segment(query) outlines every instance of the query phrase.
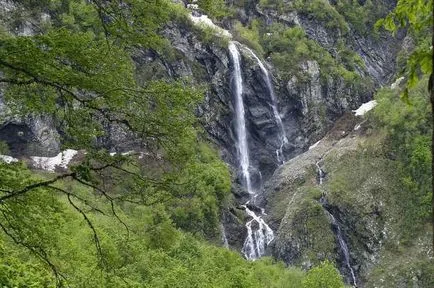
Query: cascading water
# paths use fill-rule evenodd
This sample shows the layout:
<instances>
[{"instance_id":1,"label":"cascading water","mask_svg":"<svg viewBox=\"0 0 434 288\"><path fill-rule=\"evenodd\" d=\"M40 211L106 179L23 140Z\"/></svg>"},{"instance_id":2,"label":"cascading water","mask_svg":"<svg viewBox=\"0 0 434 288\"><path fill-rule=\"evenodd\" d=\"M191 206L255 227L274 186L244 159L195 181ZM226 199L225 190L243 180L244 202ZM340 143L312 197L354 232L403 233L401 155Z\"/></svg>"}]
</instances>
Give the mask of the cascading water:
<instances>
[{"instance_id":1,"label":"cascading water","mask_svg":"<svg viewBox=\"0 0 434 288\"><path fill-rule=\"evenodd\" d=\"M278 110L278 105L271 78L269 73L262 61L256 55L252 50L247 47L245 48L252 56L257 62L262 72L263 72L267 88L271 99L271 103L270 105L272 109L276 123L279 129L280 135L280 145L276 152L277 159L282 165L285 161L283 150L284 146L288 143L288 141L284 127L283 122Z\"/></svg>"},{"instance_id":2,"label":"cascading water","mask_svg":"<svg viewBox=\"0 0 434 288\"><path fill-rule=\"evenodd\" d=\"M265 254L265 250L266 246L274 239L274 233L261 217L259 217L251 210L245 205L243 205L247 213L252 219L246 223L246 227L248 232L247 237L243 246L242 252L247 259L253 260L258 258ZM251 228L255 221L259 227L255 231Z\"/></svg>"},{"instance_id":3,"label":"cascading water","mask_svg":"<svg viewBox=\"0 0 434 288\"><path fill-rule=\"evenodd\" d=\"M330 220L335 232L336 237L338 241L339 247L343 256L344 263L350 274L353 287L357 287L357 282L355 274L350 262L350 258L348 245L344 239L341 228L338 222L331 212L326 209L327 201L323 195L320 200L320 201L326 213ZM325 174L320 165L321 159L315 163L318 172L319 184L322 185L325 177Z\"/></svg>"},{"instance_id":4,"label":"cascading water","mask_svg":"<svg viewBox=\"0 0 434 288\"><path fill-rule=\"evenodd\" d=\"M238 159L239 157L241 171L246 185L246 188L249 194L255 194L252 190L249 167L250 168L246 126L245 117L245 113L243 99L243 88L241 68L240 61L240 54L234 42L230 42L229 46L229 50L233 64L233 78L234 84L233 84L235 100L236 127L237 145Z\"/></svg>"},{"instance_id":5,"label":"cascading water","mask_svg":"<svg viewBox=\"0 0 434 288\"><path fill-rule=\"evenodd\" d=\"M322 159L321 159L315 163L316 167L317 167L319 182L320 185L322 185L325 177L325 173L324 172L320 166L320 163Z\"/></svg>"},{"instance_id":6,"label":"cascading water","mask_svg":"<svg viewBox=\"0 0 434 288\"><path fill-rule=\"evenodd\" d=\"M254 260L264 255L266 248L274 238L274 233L261 217L264 213L262 208L260 216L246 206L252 201L255 201L257 195L252 186L250 171L249 153L247 139L247 133L243 97L243 85L240 60L241 59L239 51L235 43L230 41L229 50L233 66L233 92L235 99L236 128L237 144L237 149L241 172L245 183L245 187L247 191L251 196L249 201L243 206L248 216L253 218L246 223L247 232L247 236L242 249L242 252L247 259Z\"/></svg>"}]
</instances>

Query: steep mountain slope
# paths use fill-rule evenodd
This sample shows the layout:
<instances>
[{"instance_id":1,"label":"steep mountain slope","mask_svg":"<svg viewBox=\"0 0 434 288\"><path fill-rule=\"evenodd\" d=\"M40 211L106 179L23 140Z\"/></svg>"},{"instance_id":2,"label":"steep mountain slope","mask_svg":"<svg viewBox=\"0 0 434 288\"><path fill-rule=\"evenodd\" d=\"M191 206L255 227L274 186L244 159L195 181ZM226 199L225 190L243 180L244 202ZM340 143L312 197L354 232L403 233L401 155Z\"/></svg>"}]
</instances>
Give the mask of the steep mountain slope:
<instances>
[{"instance_id":1,"label":"steep mountain slope","mask_svg":"<svg viewBox=\"0 0 434 288\"><path fill-rule=\"evenodd\" d=\"M307 151L290 160L277 170L265 188L266 209L271 212L266 219L276 233L276 241L271 249L274 256L290 264L296 264L306 268L326 259L337 262L348 284L357 283L357 287L431 287L433 283L433 262L430 245L431 233L426 216L429 212L429 207L418 199L406 181L424 182L422 174L413 179L402 168L402 160L398 154L412 153L401 146L401 151L393 152L392 138L404 132L406 128L397 126L392 130L386 131L370 111L369 118L347 114L337 121L331 131L322 139ZM379 96L378 117L388 117L384 109L394 109L396 113L406 116L408 122L421 121L426 124L427 118L415 116L429 113L424 107L426 92L422 90L422 94L411 108L398 100L398 91L383 92L387 97ZM398 141L410 141L425 134L413 128ZM430 172L419 166L420 173L429 175ZM429 191L418 191L425 197L429 198ZM398 101L394 105L387 101Z\"/></svg>"},{"instance_id":2,"label":"steep mountain slope","mask_svg":"<svg viewBox=\"0 0 434 288\"><path fill-rule=\"evenodd\" d=\"M284 148L285 158L289 159L323 136L337 118L347 111L354 109L371 98L375 87L388 81L395 72L394 64L399 44L387 34L371 35L371 24L390 9L393 3L380 3L379 12L371 17L363 33L347 20L344 10L341 15L335 4L317 0L302 5L296 1L282 1L284 9L277 5L280 1L247 2L243 6L233 2L233 14L222 22L223 27L229 28L236 39L255 49L260 58L266 58L279 105L278 109L289 141ZM212 30L195 27L188 19L179 18L166 27L164 34L171 47L167 52L147 51L136 51L137 73L141 81L164 78L178 79L190 76L196 83L208 85L206 101L198 112L208 133L222 149L224 159L236 167L236 152L233 147L234 133L232 122L233 116L233 104L229 82L231 75L231 64L228 57L227 40L213 35ZM257 156L253 160L266 180L279 164L274 154L279 145L278 130L270 103L266 80L257 61L247 54L243 53L242 69L245 83L246 116L248 123L250 149ZM31 121L28 128L31 135L16 139L5 140L25 143L34 140L50 148L51 153L56 154L55 133L33 123L46 123L50 126L49 121ZM47 16L24 15L24 22L12 22L10 29L20 33L36 33ZM107 145L125 149L123 141L106 139ZM3 4L5 16L15 6L7 0ZM356 7L370 11L369 2ZM111 133L113 139L118 138L114 127ZM327 15L317 15L322 8ZM244 24L237 24L237 17ZM336 19L328 17L330 12ZM11 126L2 129L16 129ZM318 2L322 5L317 9Z\"/></svg>"},{"instance_id":3,"label":"steep mountain slope","mask_svg":"<svg viewBox=\"0 0 434 288\"><path fill-rule=\"evenodd\" d=\"M194 1L172 1L179 4L179 11L160 33L166 41L163 49L131 49L137 81L142 84L155 80L177 80L203 87L205 98L195 111L209 139L219 148L222 159L229 164L232 171L232 197L223 210L221 218L225 244L239 252L252 234L248 228L258 231L271 227L275 237L268 247L262 243L260 257L265 253L285 262L308 269L326 259L336 263L349 284L371 287L406 287L410 280L423 288L430 285L425 229L418 230L419 243L411 243L409 251L395 256L390 246L400 249L401 209L395 202L400 200L400 182L394 171L394 160L382 152L387 138L380 129L372 129L370 122L352 116L350 112L371 99L379 87L389 84L396 77L398 53L411 49L411 39L402 30L396 38L382 31L377 32L372 28L375 22L393 8L395 1L262 0L258 1L226 1L227 11L218 16ZM8 115L0 126L0 140L9 145L11 156L57 155L60 150L61 128L48 117L15 117ZM40 33L54 15L49 11L31 13L13 1L3 0L0 5L0 18L5 29L16 35L32 35ZM134 139L113 123L104 123L105 134L97 138L98 144L114 153L142 149ZM239 107L235 97L235 77L242 79L242 99L248 166L242 167L240 156ZM396 259L409 259L411 272L395 282L392 262ZM230 42L239 52L239 75L235 76L236 63L228 48ZM6 115L9 110L0 97L0 114ZM268 223L263 225L255 219L258 215ZM252 181L253 189L248 189L246 181ZM15 13L20 16L15 19L8 17ZM388 284L382 283L383 276L387 278Z\"/></svg>"}]
</instances>

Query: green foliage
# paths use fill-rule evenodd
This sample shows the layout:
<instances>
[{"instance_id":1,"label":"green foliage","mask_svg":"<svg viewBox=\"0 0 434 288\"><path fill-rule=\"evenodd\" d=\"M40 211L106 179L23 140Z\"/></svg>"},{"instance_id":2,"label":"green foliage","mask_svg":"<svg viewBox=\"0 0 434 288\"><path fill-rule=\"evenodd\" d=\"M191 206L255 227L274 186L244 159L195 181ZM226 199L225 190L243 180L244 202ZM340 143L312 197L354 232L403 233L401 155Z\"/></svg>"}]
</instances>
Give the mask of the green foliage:
<instances>
[{"instance_id":1,"label":"green foliage","mask_svg":"<svg viewBox=\"0 0 434 288\"><path fill-rule=\"evenodd\" d=\"M87 150L81 162L60 175L37 175L26 168L23 163L0 164L0 278L2 285L9 287L160 287L288 287L300 287L304 273L268 259L248 263L236 253L206 244L201 238L215 239L219 233L217 229L222 206L230 190L229 170L216 153L200 139L198 124L194 112L202 97L203 91L195 87L187 80L173 82L157 79L151 82L137 80L137 71L131 55L138 50L150 49L162 54L171 50L166 40L161 37L161 29L170 21L187 21L185 10L168 0L151 1L139 0L111 1L59 0L27 1L20 3L35 13L48 12L52 21L36 30L34 35L23 37L0 33L0 58L1 82L6 83L5 99L14 114L22 116L52 115L54 124L59 128L64 146ZM142 158L125 155L110 156L106 150L95 144L107 134L107 126L118 128L138 143L143 150ZM204 1L198 4L217 19L227 16L223 1ZM252 22L249 29L240 28L242 37L260 46L259 22ZM297 50L301 55L310 50L300 46Z\"/></svg>"},{"instance_id":2,"label":"green foliage","mask_svg":"<svg viewBox=\"0 0 434 288\"><path fill-rule=\"evenodd\" d=\"M432 10L432 1L424 0L401 0L400 2L399 0L395 9L383 19L379 20L376 26L384 26L384 28L395 33L398 28L403 27L409 27L413 32L418 33L426 31L427 28L430 27L433 20L429 17Z\"/></svg>"},{"instance_id":3,"label":"green foliage","mask_svg":"<svg viewBox=\"0 0 434 288\"><path fill-rule=\"evenodd\" d=\"M102 136L104 131L101 119L109 123L125 124L125 129L140 132L137 136L157 147L164 146L167 159L178 160L192 151L192 142L196 138L194 127L196 121L193 110L201 98L201 91L186 87L184 83L171 83L159 81L139 85L134 78L134 67L129 55L116 46L108 45L106 40L98 40L91 33L75 32L60 28L46 34L33 37L4 37L0 46L1 64L4 68L4 81L10 84L6 92L6 99L15 114L52 114L56 121L63 124L64 140L68 140L69 145L79 148L92 149L95 137Z\"/></svg>"},{"instance_id":4,"label":"green foliage","mask_svg":"<svg viewBox=\"0 0 434 288\"><path fill-rule=\"evenodd\" d=\"M427 80L426 78L409 91L411 104L410 105L400 100L399 91L387 89L380 90L376 97L378 104L374 112L375 118L378 122L388 132L390 153L397 159L397 172L401 177L402 188L409 192L402 193L402 198L400 202L403 207L403 212L405 216L405 235L411 239L412 231L419 228L427 221L430 214L431 180L431 112L429 108L427 91L426 90Z\"/></svg>"},{"instance_id":5,"label":"green foliage","mask_svg":"<svg viewBox=\"0 0 434 288\"><path fill-rule=\"evenodd\" d=\"M103 2L99 1L71 0L16 1L16 5L26 9L15 9L13 17L17 27L29 19L29 12L38 18L41 12L49 14L51 19L50 23L43 23L44 25L39 25L35 28L37 33L45 33L51 29L66 28L73 31L92 32L99 39L109 38L116 41L117 45L124 45L130 47L135 47L140 46L144 48L151 48L159 51L163 50L167 43L159 34L163 26L171 20L175 20L178 15L180 10L179 6L167 0L160 0L157 2L152 2L141 0L131 0L123 1L121 10L118 2L108 1Z\"/></svg>"},{"instance_id":6,"label":"green foliage","mask_svg":"<svg viewBox=\"0 0 434 288\"><path fill-rule=\"evenodd\" d=\"M7 155L9 152L9 147L6 142L2 141L0 141L0 154Z\"/></svg>"},{"instance_id":7,"label":"green foliage","mask_svg":"<svg viewBox=\"0 0 434 288\"><path fill-rule=\"evenodd\" d=\"M335 7L330 4L327 0L311 0L307 1L299 0L291 1L289 2L281 0L261 0L260 5L265 8L270 8L275 9L281 13L287 13L295 10L296 11L303 14L310 15L317 20L324 23L327 28L337 30L344 34L348 32L348 26L345 21L345 18L336 11Z\"/></svg>"},{"instance_id":8,"label":"green foliage","mask_svg":"<svg viewBox=\"0 0 434 288\"><path fill-rule=\"evenodd\" d=\"M51 278L50 272L39 262L31 257L27 256L28 252L13 246L2 238L0 238L0 282L3 287L15 287L19 288L32 287L41 287L54 288L55 286Z\"/></svg>"},{"instance_id":9,"label":"green foliage","mask_svg":"<svg viewBox=\"0 0 434 288\"><path fill-rule=\"evenodd\" d=\"M303 13L310 14L314 16L318 20L325 23L325 25L327 28L339 30L340 32L344 34L348 32L348 27L345 20L327 0L308 0L310 1L295 0L293 6L298 10Z\"/></svg>"},{"instance_id":10,"label":"green foliage","mask_svg":"<svg viewBox=\"0 0 434 288\"><path fill-rule=\"evenodd\" d=\"M367 0L362 4L355 0L339 0L331 2L322 0L317 0L301 1L301 0L286 2L282 0L260 0L260 6L267 9L274 9L281 13L288 13L295 10L302 14L306 14L312 17L316 20L323 22L325 26L330 29L338 29L343 35L348 32L350 27L364 35L372 34L375 22L379 19L385 16L388 10L387 4L383 1L378 1L374 3L372 0Z\"/></svg>"},{"instance_id":11,"label":"green foliage","mask_svg":"<svg viewBox=\"0 0 434 288\"><path fill-rule=\"evenodd\" d=\"M248 27L244 27L241 23L237 21L235 24L234 29L234 37L241 42L252 48L258 52L259 53L263 55L264 51L261 45L260 26L260 22L257 20L252 20Z\"/></svg>"},{"instance_id":12,"label":"green foliage","mask_svg":"<svg viewBox=\"0 0 434 288\"><path fill-rule=\"evenodd\" d=\"M229 38L223 35L218 31L217 30L205 25L201 25L199 26L195 25L190 27L199 37L200 41L203 43L211 45L217 45L223 48L227 48L229 42Z\"/></svg>"},{"instance_id":13,"label":"green foliage","mask_svg":"<svg viewBox=\"0 0 434 288\"><path fill-rule=\"evenodd\" d=\"M403 97L407 102L409 95L409 89L415 87L423 75L430 75L432 72L432 54L431 39L426 36L431 35L432 20L432 8L433 2L428 0L400 0L397 4L394 10L384 18L379 20L375 25L377 29L383 27L387 30L395 34L399 29L403 28L408 29L408 34L412 36L415 41L415 49L411 51L407 58L407 62L404 68L403 75L408 79L406 88L403 92Z\"/></svg>"},{"instance_id":14,"label":"green foliage","mask_svg":"<svg viewBox=\"0 0 434 288\"><path fill-rule=\"evenodd\" d=\"M215 19L221 19L225 17L231 16L233 13L226 5L224 0L198 0L197 3L201 9L205 11L206 14Z\"/></svg>"},{"instance_id":15,"label":"green foliage","mask_svg":"<svg viewBox=\"0 0 434 288\"><path fill-rule=\"evenodd\" d=\"M262 258L258 261L255 261L253 268L254 277L259 280L259 283L262 283L263 287L274 288L296 288L301 287L304 277L304 273L297 269L292 267L285 267L282 262L277 262L270 258Z\"/></svg>"},{"instance_id":16,"label":"green foliage","mask_svg":"<svg viewBox=\"0 0 434 288\"><path fill-rule=\"evenodd\" d=\"M280 0L260 0L259 3L260 6L264 8L268 8L275 9L279 12L281 13L285 11L285 8L289 8L287 7L289 6L285 5L284 1Z\"/></svg>"},{"instance_id":17,"label":"green foliage","mask_svg":"<svg viewBox=\"0 0 434 288\"><path fill-rule=\"evenodd\" d=\"M335 6L336 9L355 30L363 35L368 36L374 34L374 25L377 20L385 16L388 10L387 4L382 1L376 1L368 0L361 4L356 0L337 0Z\"/></svg>"},{"instance_id":18,"label":"green foliage","mask_svg":"<svg viewBox=\"0 0 434 288\"><path fill-rule=\"evenodd\" d=\"M55 125L60 127L63 145L87 151L82 161L61 177L67 179L62 182L54 175L36 176L19 163L8 165L0 162L0 224L5 245L19 252L10 255L16 263L10 266L13 271L2 270L10 282L3 282L12 287L34 283L36 287L57 285L61 282L71 283L73 287L148 287L187 286L191 283L213 283L215 277L213 256L221 253L235 262L226 269L243 266L246 271L252 266L235 254L206 245L184 232L188 231L205 238L216 238L219 233L217 229L222 205L230 190L230 179L228 170L216 153L198 138L199 129L194 112L204 92L192 86L187 80L177 82L161 81L145 82L136 80L135 66L131 58L131 47L161 49L164 42L158 34L159 29L165 23L173 9L178 9L177 16L184 20L182 10L168 1L151 2L138 0L124 1L125 8L120 9L114 1L50 1L46 8L53 14L52 26L33 36L23 37L1 34L0 49L2 82L6 83L5 100L15 115L52 115ZM95 144L98 137L106 137L106 125L114 125L145 147L144 160L118 155L111 157L106 150ZM230 277L239 278L240 283L257 283L252 273L237 273ZM28 274L11 276L32 265L44 268L39 275L29 268ZM202 255L207 255L211 264L204 267ZM2 255L2 267L12 260ZM183 254L190 250L197 251L181 260Z\"/></svg>"},{"instance_id":19,"label":"green foliage","mask_svg":"<svg viewBox=\"0 0 434 288\"><path fill-rule=\"evenodd\" d=\"M432 287L434 284L434 264L432 259L426 259L426 253L422 253L414 249L410 249L406 248L402 253L395 253L387 255L383 255L381 264L374 268L370 275L366 284L366 287L377 287L382 283L386 283L394 287L401 285L404 287L410 287L418 284L421 287Z\"/></svg>"},{"instance_id":20,"label":"green foliage","mask_svg":"<svg viewBox=\"0 0 434 288\"><path fill-rule=\"evenodd\" d=\"M230 175L227 167L218 157L215 152L202 143L198 148L197 157L184 166L182 172L177 181L179 183L186 183L183 185L176 185L171 190L171 194L175 196L168 204L169 208L168 211L176 225L186 231L203 234L209 238L219 236L218 226L221 205L230 193Z\"/></svg>"},{"instance_id":21,"label":"green foliage","mask_svg":"<svg viewBox=\"0 0 434 288\"><path fill-rule=\"evenodd\" d=\"M344 42L339 41L337 48L337 60L316 42L307 38L303 29L299 27L287 28L280 24L274 24L269 26L263 40L263 47L265 48L266 54L270 55L271 59L277 68L281 71L281 75L287 78L293 75L297 75L302 80L305 76L300 74L300 70L299 66L307 60L314 60L319 63L323 79L328 76L343 77L346 82L350 85L356 85L361 84L360 77L355 71L356 67L362 67L363 63L359 56L346 48ZM342 62L345 66L341 65Z\"/></svg>"},{"instance_id":22,"label":"green foliage","mask_svg":"<svg viewBox=\"0 0 434 288\"><path fill-rule=\"evenodd\" d=\"M320 265L309 270L306 277L303 281L303 286L301 287L308 288L343 288L344 284L338 270L330 262L326 261Z\"/></svg>"},{"instance_id":23,"label":"green foliage","mask_svg":"<svg viewBox=\"0 0 434 288\"><path fill-rule=\"evenodd\" d=\"M226 249L214 247L176 228L169 214L171 204L161 202L153 206L145 206L119 200L114 206L99 194L82 185L72 181L57 182L54 187L61 189L41 188L1 203L1 218L2 230L8 232L0 237L0 282L7 287L54 287L57 281L72 287L247 287L287 287L285 283L294 283L292 287L299 287L304 274L298 270L285 268L283 264L266 259L255 262L247 262L237 254ZM19 163L10 165L0 164L0 189L20 188L40 178L34 175ZM215 155L205 148L200 157L203 163L212 162ZM57 280L53 278L49 263L53 264L59 277ZM204 181L213 182L211 178L203 177ZM220 183L222 190L229 183ZM112 217L115 210L117 218ZM77 213L77 208L84 213ZM92 226L84 218L84 214Z\"/></svg>"}]
</instances>

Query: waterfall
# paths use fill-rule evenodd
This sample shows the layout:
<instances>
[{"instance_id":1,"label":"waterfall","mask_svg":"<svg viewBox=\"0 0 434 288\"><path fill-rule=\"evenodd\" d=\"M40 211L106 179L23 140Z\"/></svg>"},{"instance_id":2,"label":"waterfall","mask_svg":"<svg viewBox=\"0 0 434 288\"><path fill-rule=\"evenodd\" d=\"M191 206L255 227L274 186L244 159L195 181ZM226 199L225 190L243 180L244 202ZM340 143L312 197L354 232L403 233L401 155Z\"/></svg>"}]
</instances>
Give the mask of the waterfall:
<instances>
[{"instance_id":1,"label":"waterfall","mask_svg":"<svg viewBox=\"0 0 434 288\"><path fill-rule=\"evenodd\" d=\"M325 177L325 173L324 172L320 166L320 162L323 160L321 159L315 163L316 167L317 167L319 182L320 185L322 185Z\"/></svg>"},{"instance_id":2,"label":"waterfall","mask_svg":"<svg viewBox=\"0 0 434 288\"><path fill-rule=\"evenodd\" d=\"M246 223L246 227L248 232L247 235L248 235L243 246L242 252L247 259L253 260L258 258L265 254L265 249L270 243L274 238L274 233L261 217L259 217L251 210L245 205L243 205L247 213L252 219ZM255 221L258 225L257 230L253 231L252 226ZM263 209L262 212L263 215Z\"/></svg>"},{"instance_id":3,"label":"waterfall","mask_svg":"<svg viewBox=\"0 0 434 288\"><path fill-rule=\"evenodd\" d=\"M236 119L235 123L236 127L237 147L240 168L245 184L245 188L250 195L250 199L246 204L242 206L245 210L247 214L251 219L246 224L247 236L243 245L242 252L246 259L253 260L257 259L264 255L266 248L274 238L274 233L261 217L264 213L264 209L260 209L262 214L258 216L256 213L247 207L250 201L254 202L257 196L256 189L253 189L250 176L250 170L249 154L247 138L247 134L243 96L243 85L240 60L241 59L240 54L235 42L230 42L229 47L230 56L233 64L233 94L235 98L235 115Z\"/></svg>"},{"instance_id":4,"label":"waterfall","mask_svg":"<svg viewBox=\"0 0 434 288\"><path fill-rule=\"evenodd\" d=\"M230 42L229 46L229 50L233 64L233 77L234 85L235 106L237 147L238 157L240 162L240 166L243 177L246 184L246 188L249 194L255 194L252 190L249 167L250 168L246 126L245 119L245 115L243 99L243 86L241 69L240 60L240 54L234 42Z\"/></svg>"},{"instance_id":5,"label":"waterfall","mask_svg":"<svg viewBox=\"0 0 434 288\"><path fill-rule=\"evenodd\" d=\"M344 263L350 274L353 287L357 287L357 282L355 274L350 262L350 258L348 245L344 239L342 231L340 226L338 222L331 212L326 209L327 201L324 196L320 198L320 202L330 220L333 227L334 227L335 235L338 241L339 248L343 256ZM325 173L320 166L321 159L315 163L318 172L319 184L322 185L325 177Z\"/></svg>"},{"instance_id":6,"label":"waterfall","mask_svg":"<svg viewBox=\"0 0 434 288\"><path fill-rule=\"evenodd\" d=\"M269 94L271 99L271 106L276 123L279 129L280 135L280 145L276 152L276 156L279 163L284 164L285 160L283 152L284 144L285 146L288 142L282 119L278 111L278 105L277 100L271 78L270 74L263 63L259 58L252 50L245 46L245 48L252 56L257 62L262 72L263 72L267 88Z\"/></svg>"}]
</instances>

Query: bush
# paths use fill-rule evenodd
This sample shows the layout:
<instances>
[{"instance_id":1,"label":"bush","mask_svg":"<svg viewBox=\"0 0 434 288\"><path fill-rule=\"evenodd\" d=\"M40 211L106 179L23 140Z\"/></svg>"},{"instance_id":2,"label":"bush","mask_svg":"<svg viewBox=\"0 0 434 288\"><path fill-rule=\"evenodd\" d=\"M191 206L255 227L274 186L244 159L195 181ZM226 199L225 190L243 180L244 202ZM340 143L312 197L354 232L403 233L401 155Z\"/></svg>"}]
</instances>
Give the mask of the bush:
<instances>
[{"instance_id":1,"label":"bush","mask_svg":"<svg viewBox=\"0 0 434 288\"><path fill-rule=\"evenodd\" d=\"M234 31L234 36L239 42L243 43L252 48L260 54L264 54L264 50L261 45L260 26L260 22L257 20L253 20L248 27L244 27L241 23L237 21L235 24Z\"/></svg>"},{"instance_id":2,"label":"bush","mask_svg":"<svg viewBox=\"0 0 434 288\"><path fill-rule=\"evenodd\" d=\"M207 15L214 19L220 19L233 15L233 11L230 10L226 5L224 0L198 0L198 4L201 9L204 10Z\"/></svg>"},{"instance_id":3,"label":"bush","mask_svg":"<svg viewBox=\"0 0 434 288\"><path fill-rule=\"evenodd\" d=\"M338 270L330 262L326 261L319 265L309 270L303 282L303 288L343 288L344 284Z\"/></svg>"},{"instance_id":4,"label":"bush","mask_svg":"<svg viewBox=\"0 0 434 288\"><path fill-rule=\"evenodd\" d=\"M262 46L264 47L266 55L270 55L272 61L287 81L295 74L300 79L305 78L300 73L300 65L309 60L315 60L319 65L323 79L328 76L335 77L342 77L347 84L351 85L358 85L361 81L361 77L355 72L356 68L363 66L363 62L357 54L347 49L342 41L338 51L339 59L334 59L330 53L313 40L308 39L304 31L301 27L287 28L281 24L273 24L267 28L267 32L262 40Z\"/></svg>"}]
</instances>

